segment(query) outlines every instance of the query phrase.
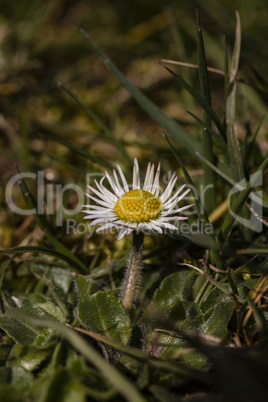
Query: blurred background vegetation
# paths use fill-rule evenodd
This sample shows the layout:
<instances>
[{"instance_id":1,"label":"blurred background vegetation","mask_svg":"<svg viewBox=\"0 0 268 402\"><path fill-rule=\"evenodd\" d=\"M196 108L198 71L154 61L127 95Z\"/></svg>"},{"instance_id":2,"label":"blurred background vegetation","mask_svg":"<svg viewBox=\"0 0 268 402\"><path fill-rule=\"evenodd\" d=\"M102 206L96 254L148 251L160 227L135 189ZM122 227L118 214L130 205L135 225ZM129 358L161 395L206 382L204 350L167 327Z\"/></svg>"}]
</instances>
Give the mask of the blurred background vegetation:
<instances>
[{"instance_id":1,"label":"blurred background vegetation","mask_svg":"<svg viewBox=\"0 0 268 402\"><path fill-rule=\"evenodd\" d=\"M101 171L98 166L93 166L86 159L80 158L66 147L44 139L40 135L49 134L66 140L112 163L117 162L126 165L120 153L94 121L88 117L81 107L59 87L59 81L74 93L88 107L92 109L123 144L131 157L136 156L146 164L148 160L161 161L165 169L177 167L170 159L170 150L161 135L161 127L145 114L109 71L78 29L83 28L104 49L131 81L170 116L176 119L193 135L200 136L200 126L186 113L187 109L200 116L201 110L185 90L174 86L173 78L158 64L161 58L197 64L195 9L199 11L206 47L208 66L224 70L224 41L232 49L235 30L235 10L239 10L242 23L242 47L239 77L250 85L241 86L241 91L246 100L250 116L245 117L256 127L266 111L267 101L267 61L268 13L266 0L225 1L167 1L137 1L132 4L121 1L52 1L28 0L8 2L1 0L0 7L0 127L1 216L0 243L3 247L16 246L33 228L33 220L30 216L26 221L7 210L4 195L5 184L17 172L15 162L21 170L35 172L44 168L48 182L63 183L75 182L84 186L85 180L84 171ZM221 75L210 73L213 107L223 119L224 110L224 80ZM184 67L170 66L195 88L199 91L198 70ZM183 160L192 172L192 177L198 181L200 177L200 164L183 151ZM261 152L266 155L268 148L264 135L267 130L266 118L257 139ZM75 196L68 201L75 206Z\"/></svg>"}]
</instances>

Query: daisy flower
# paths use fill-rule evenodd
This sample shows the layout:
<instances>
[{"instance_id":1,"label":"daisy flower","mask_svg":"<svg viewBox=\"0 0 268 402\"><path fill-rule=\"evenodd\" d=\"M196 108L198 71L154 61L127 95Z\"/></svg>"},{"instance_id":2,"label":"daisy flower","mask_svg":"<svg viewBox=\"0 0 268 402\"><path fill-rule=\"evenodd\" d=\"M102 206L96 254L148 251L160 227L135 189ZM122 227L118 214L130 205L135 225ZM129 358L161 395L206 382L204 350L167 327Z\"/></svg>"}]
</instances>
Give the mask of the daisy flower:
<instances>
[{"instance_id":1,"label":"daisy flower","mask_svg":"<svg viewBox=\"0 0 268 402\"><path fill-rule=\"evenodd\" d=\"M110 176L105 170L105 176L101 179L99 183L95 180L96 188L88 186L89 190L95 195L86 194L95 204L84 205L85 209L81 212L86 213L85 219L92 219L90 226L100 224L104 224L96 230L98 232L115 227L119 230L118 241L132 232L154 233L163 234L164 229L173 230L178 230L177 226L173 225L177 221L186 219L188 217L177 215L194 204L188 205L178 208L177 205L191 189L185 189L185 185L181 186L172 196L173 189L177 180L176 171L172 176L165 190L160 194L159 178L160 174L160 162L155 173L154 164L149 163L143 185L141 185L138 162L136 158L134 160L132 185L129 186L120 166L117 165L118 173L113 169L113 176ZM106 177L112 190L107 189L103 183Z\"/></svg>"}]
</instances>

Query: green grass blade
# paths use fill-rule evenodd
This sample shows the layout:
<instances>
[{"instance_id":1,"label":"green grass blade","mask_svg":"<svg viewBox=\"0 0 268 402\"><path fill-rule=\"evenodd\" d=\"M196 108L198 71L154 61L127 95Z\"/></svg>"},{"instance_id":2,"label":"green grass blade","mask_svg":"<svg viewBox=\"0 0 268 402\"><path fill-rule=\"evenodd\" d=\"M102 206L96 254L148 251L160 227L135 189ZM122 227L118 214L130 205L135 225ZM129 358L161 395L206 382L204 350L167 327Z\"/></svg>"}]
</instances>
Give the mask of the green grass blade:
<instances>
[{"instance_id":1,"label":"green grass blade","mask_svg":"<svg viewBox=\"0 0 268 402\"><path fill-rule=\"evenodd\" d=\"M236 77L238 69L239 59L240 55L241 37L241 30L239 14L236 12L237 23L235 43L232 58L230 75L229 86L229 93L227 98L226 107L226 115L227 135L228 153L235 180L238 181L242 180L244 177L244 171L239 143L235 130L236 116L236 98L237 86Z\"/></svg>"},{"instance_id":2,"label":"green grass blade","mask_svg":"<svg viewBox=\"0 0 268 402\"><path fill-rule=\"evenodd\" d=\"M30 162L30 146L29 142L28 129L26 121L25 114L21 112L20 117L20 128L22 140L22 148L21 153L22 151L22 162L23 170L27 172L30 171L29 160Z\"/></svg>"},{"instance_id":3,"label":"green grass blade","mask_svg":"<svg viewBox=\"0 0 268 402\"><path fill-rule=\"evenodd\" d=\"M21 175L21 179L19 180L19 184L28 209L34 209L37 211L34 214L36 221L39 227L44 231L45 235L49 240L56 248L58 250L62 253L66 255L70 260L75 262L80 268L80 271L87 273L88 271L84 265L72 252L53 236L52 229L49 224L44 213L38 213L37 203L35 199L29 189L25 181Z\"/></svg>"},{"instance_id":4,"label":"green grass blade","mask_svg":"<svg viewBox=\"0 0 268 402\"><path fill-rule=\"evenodd\" d=\"M91 154L83 149L76 146L63 139L52 136L45 134L40 134L40 136L47 139L58 143L64 146L65 146L73 152L79 155L84 158L104 167L112 170L113 166L104 160L98 157Z\"/></svg>"},{"instance_id":5,"label":"green grass blade","mask_svg":"<svg viewBox=\"0 0 268 402\"><path fill-rule=\"evenodd\" d=\"M268 331L267 320L264 315L260 308L258 308L256 304L249 298L247 300L250 308L252 309L256 324L259 330L262 335L263 340L267 345L268 337Z\"/></svg>"},{"instance_id":6,"label":"green grass blade","mask_svg":"<svg viewBox=\"0 0 268 402\"><path fill-rule=\"evenodd\" d=\"M210 243L210 247L212 251L212 256L218 268L222 267L222 264L220 256L219 251L217 240L214 235L210 233L209 236ZM171 148L172 151L176 159L180 165L182 169L185 176L187 183L192 187L190 188L195 188L194 184L190 176L183 163L178 154L166 135L167 134L163 134ZM197 211L200 221L210 225L205 209L203 205L200 197L197 190L196 191L197 199L195 200L196 202Z\"/></svg>"},{"instance_id":7,"label":"green grass blade","mask_svg":"<svg viewBox=\"0 0 268 402\"><path fill-rule=\"evenodd\" d=\"M232 207L232 214L230 210L227 216L222 226L222 227L221 231L219 235L219 239L224 241L227 237L235 221L235 215L239 215L238 214L246 201L250 193L256 185L257 184L260 177L267 168L268 166L268 157L267 157L252 177L250 181L246 186L244 190L240 193Z\"/></svg>"},{"instance_id":8,"label":"green grass blade","mask_svg":"<svg viewBox=\"0 0 268 402\"><path fill-rule=\"evenodd\" d=\"M84 175L85 172L84 169L78 167L73 164L66 162L61 159L56 157L56 156L51 154L47 152L46 154L51 160L63 165L65 167L71 171L74 171L81 175Z\"/></svg>"},{"instance_id":9,"label":"green grass blade","mask_svg":"<svg viewBox=\"0 0 268 402\"><path fill-rule=\"evenodd\" d=\"M39 214L38 211L37 203L35 199L29 189L17 165L17 169L21 177L18 182L19 186L25 202L27 206L30 210L34 209L36 212L34 213L35 219L39 227L43 230L51 231L50 230L51 228L49 223L44 214Z\"/></svg>"},{"instance_id":10,"label":"green grass blade","mask_svg":"<svg viewBox=\"0 0 268 402\"><path fill-rule=\"evenodd\" d=\"M227 144L226 143L220 135L219 137L219 134L213 130L212 129L212 128L207 126L205 122L197 117L196 115L189 111L186 112L191 116L203 127L203 131L207 131L214 139L216 143L225 149L227 148Z\"/></svg>"},{"instance_id":11,"label":"green grass blade","mask_svg":"<svg viewBox=\"0 0 268 402\"><path fill-rule=\"evenodd\" d=\"M79 99L76 95L67 88L65 87L60 83L59 82L60 87L70 96L77 102L90 118L94 121L113 143L127 160L131 165L133 162L124 147L121 143L108 128L96 114L81 101Z\"/></svg>"},{"instance_id":12,"label":"green grass blade","mask_svg":"<svg viewBox=\"0 0 268 402\"><path fill-rule=\"evenodd\" d=\"M243 142L241 145L241 149L242 163L245 168L245 172L247 173L248 160L249 148L249 141L252 135L251 127L247 107L247 103L245 97L243 93L243 89L241 86L237 88L238 92L239 110L240 108L241 118L242 122L243 120L243 125L245 133L244 137Z\"/></svg>"},{"instance_id":13,"label":"green grass blade","mask_svg":"<svg viewBox=\"0 0 268 402\"><path fill-rule=\"evenodd\" d=\"M237 182L229 176L221 171L221 170L212 164L208 161L201 155L197 152L196 154L199 159L203 161L207 164L223 179L228 183L237 189L241 191L245 189L245 187L238 182ZM255 194L249 194L249 196L253 201L266 208L268 208L268 203L263 199Z\"/></svg>"},{"instance_id":14,"label":"green grass blade","mask_svg":"<svg viewBox=\"0 0 268 402\"><path fill-rule=\"evenodd\" d=\"M181 77L167 67L163 64L161 63L162 66L174 77L176 81L186 89L195 99L210 116L211 118L214 122L219 132L223 139L225 139L225 132L223 127L216 113L215 112L203 97L196 91Z\"/></svg>"},{"instance_id":15,"label":"green grass blade","mask_svg":"<svg viewBox=\"0 0 268 402\"><path fill-rule=\"evenodd\" d=\"M79 258L78 258L66 247L49 232L46 232L46 236L48 239L58 251L67 256L71 261L75 262L76 266L79 267L79 271L83 273L88 273L89 270L86 267L80 260Z\"/></svg>"},{"instance_id":16,"label":"green grass blade","mask_svg":"<svg viewBox=\"0 0 268 402\"><path fill-rule=\"evenodd\" d=\"M248 157L250 152L251 152L253 146L254 146L256 139L257 136L264 120L265 116L266 115L263 115L255 131L254 131L249 139L248 143L247 156Z\"/></svg>"},{"instance_id":17,"label":"green grass blade","mask_svg":"<svg viewBox=\"0 0 268 402\"><path fill-rule=\"evenodd\" d=\"M191 231L190 225L188 225L184 220L183 225L183 230L181 233L180 228L180 224L179 227L178 232L173 232L168 235L171 237L182 241L186 241L195 244L200 247L208 249L212 248L211 247L211 242L209 236L202 233L198 233L192 234ZM147 253L146 256L147 258Z\"/></svg>"},{"instance_id":18,"label":"green grass blade","mask_svg":"<svg viewBox=\"0 0 268 402\"><path fill-rule=\"evenodd\" d=\"M202 32L199 19L198 12L196 13L197 19L197 39L198 51L199 79L200 83L201 95L206 101L211 108L211 101L210 88L209 84L207 66L205 50ZM204 196L204 204L206 208L207 213L211 213L216 207L216 191L215 174L213 170L207 165L203 163L203 168L204 172L203 176ZM203 127L202 128L202 152L204 157L213 163L214 158L213 151L212 137L210 131ZM210 129L211 127L211 115L203 108L203 114L202 119L204 122L206 127Z\"/></svg>"},{"instance_id":19,"label":"green grass blade","mask_svg":"<svg viewBox=\"0 0 268 402\"><path fill-rule=\"evenodd\" d=\"M237 250L237 254L246 255L250 254L263 255L268 255L268 249L266 248L250 248L246 249L241 249Z\"/></svg>"},{"instance_id":20,"label":"green grass blade","mask_svg":"<svg viewBox=\"0 0 268 402\"><path fill-rule=\"evenodd\" d=\"M34 253L38 253L50 255L58 258L65 261L69 264L75 268L80 272L81 272L81 265L76 262L75 260L70 258L64 254L52 249L44 248L46 247L28 246L22 246L20 247L16 247L9 249L0 249L0 253L5 254L16 254L29 253L27 252ZM84 271L84 273L89 273L86 271Z\"/></svg>"},{"instance_id":21,"label":"green grass blade","mask_svg":"<svg viewBox=\"0 0 268 402\"><path fill-rule=\"evenodd\" d=\"M201 145L199 141L187 133L180 125L175 122L175 120L169 117L159 108L152 102L136 87L132 84L128 80L116 66L109 58L100 48L93 40L90 35L83 30L81 31L85 37L91 44L94 47L109 69L116 77L121 84L123 85L136 101L148 115L164 129L169 132L174 139L180 143L180 145L186 149L193 155L196 150L201 152Z\"/></svg>"},{"instance_id":22,"label":"green grass blade","mask_svg":"<svg viewBox=\"0 0 268 402\"><path fill-rule=\"evenodd\" d=\"M206 273L206 272L199 268L187 263L182 263L179 265L183 265L188 266L188 267L193 269L202 275L216 287L221 291L227 295L231 298L232 298L232 295L229 289L225 286L224 286ZM235 296L240 303L244 303L245 301L243 298L236 294Z\"/></svg>"}]
</instances>

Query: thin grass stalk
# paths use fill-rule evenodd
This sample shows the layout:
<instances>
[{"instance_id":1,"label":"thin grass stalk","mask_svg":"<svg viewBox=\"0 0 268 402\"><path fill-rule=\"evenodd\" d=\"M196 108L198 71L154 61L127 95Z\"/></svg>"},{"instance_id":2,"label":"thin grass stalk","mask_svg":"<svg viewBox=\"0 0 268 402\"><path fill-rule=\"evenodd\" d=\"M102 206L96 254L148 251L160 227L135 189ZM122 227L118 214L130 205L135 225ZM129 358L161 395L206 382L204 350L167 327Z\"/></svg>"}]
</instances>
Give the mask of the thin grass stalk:
<instances>
[{"instance_id":1,"label":"thin grass stalk","mask_svg":"<svg viewBox=\"0 0 268 402\"><path fill-rule=\"evenodd\" d=\"M132 163L132 160L128 154L124 147L121 143L115 136L113 133L93 111L89 108L71 91L60 83L59 84L59 85L68 95L72 97L85 112L99 127L107 136L114 144L121 153L127 160L130 163Z\"/></svg>"},{"instance_id":2,"label":"thin grass stalk","mask_svg":"<svg viewBox=\"0 0 268 402\"><path fill-rule=\"evenodd\" d=\"M237 20L235 43L232 57L229 84L229 92L227 97L226 106L226 114L227 136L228 154L235 181L239 182L244 180L245 176L244 169L240 147L235 129L236 119L236 107L237 87L237 83L236 78L238 70L240 56L241 40L241 26L239 14L240 13L236 12L236 22ZM250 240L251 238L250 231L248 227L241 225L241 230L246 240ZM249 214L248 215L248 210L244 209L240 212L244 219L247 219Z\"/></svg>"},{"instance_id":3,"label":"thin grass stalk","mask_svg":"<svg viewBox=\"0 0 268 402\"><path fill-rule=\"evenodd\" d=\"M222 263L220 255L219 246L217 240L218 239L214 236L215 235L210 233L208 236L210 241L210 245L212 256L212 260L215 261L215 265L220 269L222 269ZM169 144L174 155L176 159L180 165L182 169L187 182L191 187L193 189L195 188L194 184L188 172L178 154L165 133L163 133L164 136ZM200 197L197 191L196 190L197 199L195 200L196 202L197 211L200 221L209 224L208 216L207 215L205 209L203 205Z\"/></svg>"},{"instance_id":4,"label":"thin grass stalk","mask_svg":"<svg viewBox=\"0 0 268 402\"><path fill-rule=\"evenodd\" d=\"M193 154L197 151L201 151L201 146L200 142L188 133L173 119L169 117L159 108L151 101L136 87L127 79L112 61L102 50L95 42L88 33L81 29L82 33L95 49L104 62L108 68L115 76L118 80L126 89L147 114L164 129L172 135L187 151Z\"/></svg>"},{"instance_id":5,"label":"thin grass stalk","mask_svg":"<svg viewBox=\"0 0 268 402\"><path fill-rule=\"evenodd\" d=\"M211 98L207 67L206 57L202 31L200 24L198 13L196 13L197 23L197 36L198 54L199 74L200 88L202 96L206 101L211 107ZM211 168L207 164L203 163L203 168L204 172L203 177L204 194L204 198L203 202L205 207L208 214L212 212L216 207L216 189L215 174ZM205 127L202 127L201 131L202 145L202 155L212 163L214 162L212 137L210 132L211 126L211 117L207 111L203 108L202 117L202 121L205 123Z\"/></svg>"}]
</instances>

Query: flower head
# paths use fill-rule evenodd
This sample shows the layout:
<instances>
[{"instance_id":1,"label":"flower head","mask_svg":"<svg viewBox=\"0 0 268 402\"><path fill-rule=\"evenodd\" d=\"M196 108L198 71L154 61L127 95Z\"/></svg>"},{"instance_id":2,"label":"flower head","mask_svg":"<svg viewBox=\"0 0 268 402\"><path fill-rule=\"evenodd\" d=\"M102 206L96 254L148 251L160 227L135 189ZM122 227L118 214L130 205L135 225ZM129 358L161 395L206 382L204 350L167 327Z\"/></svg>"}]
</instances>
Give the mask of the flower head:
<instances>
[{"instance_id":1,"label":"flower head","mask_svg":"<svg viewBox=\"0 0 268 402\"><path fill-rule=\"evenodd\" d=\"M90 226L105 223L97 229L97 232L113 227L119 229L119 234L118 239L122 239L125 235L129 234L133 231L149 232L163 234L163 229L178 230L176 226L169 222L174 222L188 218L177 214L195 204L193 204L177 208L178 203L191 189L187 189L183 193L184 185L171 196L173 189L177 179L176 171L173 175L165 190L159 195L160 189L159 185L160 167L160 162L155 174L153 164L149 163L143 185L141 187L140 180L138 160L134 158L133 177L132 187L130 188L122 171L119 165L117 165L118 175L114 168L112 178L105 170L105 175L98 183L95 179L96 189L88 185L88 187L95 195L85 194L97 204L83 205L86 209L82 211L87 214L83 219L92 219ZM103 184L105 177L108 181L112 190L108 190Z\"/></svg>"}]
</instances>

